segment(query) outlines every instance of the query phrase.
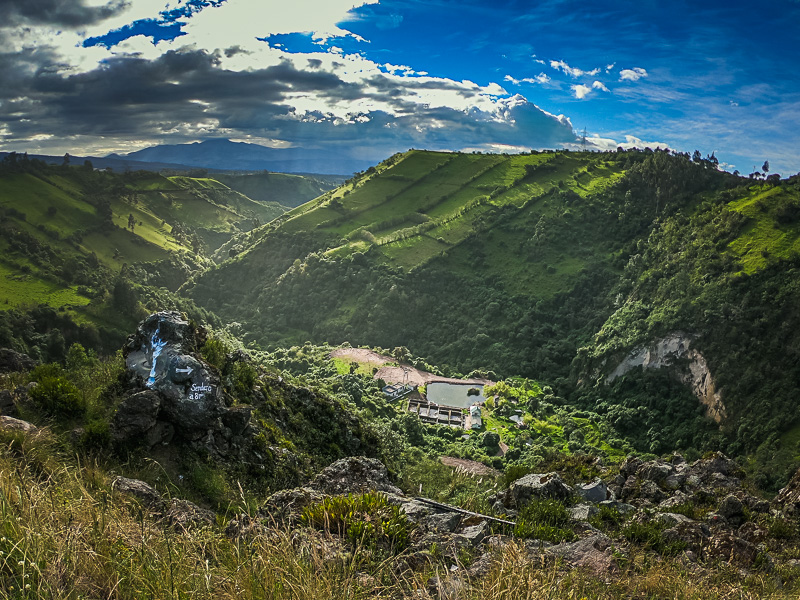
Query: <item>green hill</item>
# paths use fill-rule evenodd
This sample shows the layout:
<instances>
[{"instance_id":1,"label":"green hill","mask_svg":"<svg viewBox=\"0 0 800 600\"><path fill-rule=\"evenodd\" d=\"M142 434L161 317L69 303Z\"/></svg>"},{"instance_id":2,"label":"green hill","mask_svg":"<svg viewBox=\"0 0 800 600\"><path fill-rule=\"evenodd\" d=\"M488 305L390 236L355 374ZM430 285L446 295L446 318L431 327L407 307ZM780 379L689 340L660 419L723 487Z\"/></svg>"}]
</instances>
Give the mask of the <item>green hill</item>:
<instances>
[{"instance_id":1,"label":"green hill","mask_svg":"<svg viewBox=\"0 0 800 600\"><path fill-rule=\"evenodd\" d=\"M344 177L325 175L302 175L266 172L242 174L214 174L215 179L255 201L267 204L277 204L287 207L295 207L308 201L339 185L343 181Z\"/></svg>"},{"instance_id":2,"label":"green hill","mask_svg":"<svg viewBox=\"0 0 800 600\"><path fill-rule=\"evenodd\" d=\"M228 319L244 323L251 338L270 347L312 340L407 348L459 372L487 369L553 382L560 393L588 406L619 413L643 450L701 445L754 452L770 434L773 445L796 417L799 314L791 302L798 259L797 179L768 182L740 178L718 170L714 158L646 151L602 153L558 152L510 156L411 151L394 157L239 239L241 248L236 257L194 278L184 291L201 305ZM679 365L665 373L634 371L607 387L603 379L633 349L651 344L675 331L685 331L707 363L728 414L717 434L708 434L703 407L678 380ZM643 403L646 407L631 417L626 411Z\"/></svg>"}]
</instances>

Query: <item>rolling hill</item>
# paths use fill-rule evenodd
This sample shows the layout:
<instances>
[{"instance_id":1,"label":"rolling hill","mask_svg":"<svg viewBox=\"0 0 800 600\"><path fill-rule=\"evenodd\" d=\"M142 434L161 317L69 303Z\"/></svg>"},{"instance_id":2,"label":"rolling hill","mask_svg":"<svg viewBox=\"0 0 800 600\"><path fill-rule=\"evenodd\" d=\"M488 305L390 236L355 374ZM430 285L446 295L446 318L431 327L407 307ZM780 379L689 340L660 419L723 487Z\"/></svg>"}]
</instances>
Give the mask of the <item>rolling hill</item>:
<instances>
[{"instance_id":1,"label":"rolling hill","mask_svg":"<svg viewBox=\"0 0 800 600\"><path fill-rule=\"evenodd\" d=\"M321 341L401 347L462 372L489 369L553 382L561 393L579 403L607 411L647 449L702 445L757 450L769 435L774 446L796 417L799 314L791 301L796 287L799 189L797 178L769 182L740 178L716 169L715 159L656 151L599 153L549 152L510 156L410 151L393 157L263 227L238 237L237 256L194 277L183 290L195 301L224 318L244 323L251 339L268 346ZM670 370L633 370L607 387L604 380L626 357L666 338L680 331L702 357L715 392L720 392L726 415L716 433L699 435L704 408L682 383L689 360L682 353ZM675 421L675 413L693 407L700 418Z\"/></svg>"}]
</instances>

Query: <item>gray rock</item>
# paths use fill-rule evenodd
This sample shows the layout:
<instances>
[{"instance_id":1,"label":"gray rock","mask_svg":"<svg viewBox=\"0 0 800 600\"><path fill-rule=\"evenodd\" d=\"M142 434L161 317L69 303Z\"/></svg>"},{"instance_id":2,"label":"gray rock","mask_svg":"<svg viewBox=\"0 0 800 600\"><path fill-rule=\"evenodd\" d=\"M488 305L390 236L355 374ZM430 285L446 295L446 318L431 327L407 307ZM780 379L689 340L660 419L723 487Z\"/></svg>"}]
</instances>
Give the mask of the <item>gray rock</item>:
<instances>
[{"instance_id":1,"label":"gray rock","mask_svg":"<svg viewBox=\"0 0 800 600\"><path fill-rule=\"evenodd\" d=\"M429 531L440 533L453 533L458 527L462 518L461 514L453 512L440 512L425 517L421 522L422 526Z\"/></svg>"},{"instance_id":2,"label":"gray rock","mask_svg":"<svg viewBox=\"0 0 800 600\"><path fill-rule=\"evenodd\" d=\"M175 429L171 423L163 421L157 421L154 427L147 432L146 437L148 447L153 447L160 444L169 444L174 437Z\"/></svg>"},{"instance_id":3,"label":"gray rock","mask_svg":"<svg viewBox=\"0 0 800 600\"><path fill-rule=\"evenodd\" d=\"M209 526L214 524L216 520L216 516L212 511L202 508L187 500L173 498L170 503L165 515L167 522L173 527L180 530L187 530L204 526Z\"/></svg>"},{"instance_id":4,"label":"gray rock","mask_svg":"<svg viewBox=\"0 0 800 600\"><path fill-rule=\"evenodd\" d=\"M658 506L662 509L669 509L686 503L690 501L690 497L681 491L676 491L673 495L667 498L661 502Z\"/></svg>"},{"instance_id":5,"label":"gray rock","mask_svg":"<svg viewBox=\"0 0 800 600\"><path fill-rule=\"evenodd\" d=\"M672 472L672 466L656 461L651 461L641 465L637 471L637 476L641 479L654 482L661 485Z\"/></svg>"},{"instance_id":6,"label":"gray rock","mask_svg":"<svg viewBox=\"0 0 800 600\"><path fill-rule=\"evenodd\" d=\"M598 575L607 574L615 569L611 548L612 544L611 539L600 533L571 543L562 543L546 549L547 554L563 558L566 563L574 567L583 567Z\"/></svg>"},{"instance_id":7,"label":"gray rock","mask_svg":"<svg viewBox=\"0 0 800 600\"><path fill-rule=\"evenodd\" d=\"M353 493L362 493L372 490L396 494L402 494L401 490L391 483L386 467L379 460L363 457L347 457L334 462L317 475L307 487L330 495Z\"/></svg>"},{"instance_id":8,"label":"gray rock","mask_svg":"<svg viewBox=\"0 0 800 600\"><path fill-rule=\"evenodd\" d=\"M36 361L24 353L20 353L8 348L0 348L0 373L6 373L24 371L29 371L36 365Z\"/></svg>"},{"instance_id":9,"label":"gray rock","mask_svg":"<svg viewBox=\"0 0 800 600\"><path fill-rule=\"evenodd\" d=\"M479 524L464 528L461 534L463 536L471 542L473 546L477 546L481 544L485 538L489 535L490 531L489 524L485 521L481 521Z\"/></svg>"},{"instance_id":10,"label":"gray rock","mask_svg":"<svg viewBox=\"0 0 800 600\"><path fill-rule=\"evenodd\" d=\"M110 427L112 439L119 443L127 443L132 442L139 443L156 424L158 415L161 405L161 396L153 390L146 390L131 395L124 399L120 404L112 418Z\"/></svg>"},{"instance_id":11,"label":"gray rock","mask_svg":"<svg viewBox=\"0 0 800 600\"><path fill-rule=\"evenodd\" d=\"M38 428L29 422L8 416L0 416L0 430L5 431L18 431L26 433L34 433L38 431Z\"/></svg>"},{"instance_id":12,"label":"gray rock","mask_svg":"<svg viewBox=\"0 0 800 600\"><path fill-rule=\"evenodd\" d=\"M734 527L739 526L744 520L744 505L735 495L727 495L721 502L719 508L718 513L728 521Z\"/></svg>"},{"instance_id":13,"label":"gray rock","mask_svg":"<svg viewBox=\"0 0 800 600\"><path fill-rule=\"evenodd\" d=\"M621 476L626 480L631 476L635 475L642 463L641 459L635 457L629 456L621 463L619 468Z\"/></svg>"},{"instance_id":14,"label":"gray rock","mask_svg":"<svg viewBox=\"0 0 800 600\"><path fill-rule=\"evenodd\" d=\"M572 490L562 481L558 473L553 472L546 474L529 474L519 479L512 483L509 489L511 503L510 507L521 507L532 499L542 499L547 498L559 500L568 500L572 494Z\"/></svg>"},{"instance_id":15,"label":"gray rock","mask_svg":"<svg viewBox=\"0 0 800 600\"><path fill-rule=\"evenodd\" d=\"M124 350L127 369L140 378L146 387L159 393L162 397L161 410L179 431L194 432L207 429L227 410L218 378L208 370L205 365L190 354L195 350L195 334L188 322L178 312L162 312L151 315L139 325L136 333L129 338Z\"/></svg>"},{"instance_id":16,"label":"gray rock","mask_svg":"<svg viewBox=\"0 0 800 600\"><path fill-rule=\"evenodd\" d=\"M222 415L222 422L224 426L230 429L232 435L242 435L249 425L252 412L252 407L248 406L237 406L229 409Z\"/></svg>"},{"instance_id":17,"label":"gray rock","mask_svg":"<svg viewBox=\"0 0 800 600\"><path fill-rule=\"evenodd\" d=\"M590 483L583 484L576 486L576 493L587 502L599 503L608 499L608 489L605 483L597 477Z\"/></svg>"},{"instance_id":18,"label":"gray rock","mask_svg":"<svg viewBox=\"0 0 800 600\"><path fill-rule=\"evenodd\" d=\"M642 484L639 490L639 496L644 499L649 500L655 503L661 503L666 497L666 495L653 480L645 480Z\"/></svg>"},{"instance_id":19,"label":"gray rock","mask_svg":"<svg viewBox=\"0 0 800 600\"><path fill-rule=\"evenodd\" d=\"M586 521L594 515L600 511L595 504L582 503L571 507L568 509L572 519L578 521Z\"/></svg>"},{"instance_id":20,"label":"gray rock","mask_svg":"<svg viewBox=\"0 0 800 600\"><path fill-rule=\"evenodd\" d=\"M324 495L318 491L305 487L278 491L271 495L260 508L259 513L270 524L282 525L298 522L304 508L323 500Z\"/></svg>"},{"instance_id":21,"label":"gray rock","mask_svg":"<svg viewBox=\"0 0 800 600\"><path fill-rule=\"evenodd\" d=\"M694 521L688 517L682 514L665 512L666 513L661 513L655 516L655 520L671 528L685 523L693 523Z\"/></svg>"},{"instance_id":22,"label":"gray rock","mask_svg":"<svg viewBox=\"0 0 800 600\"><path fill-rule=\"evenodd\" d=\"M146 505L156 508L161 508L164 502L162 496L151 486L144 481L117 476L113 481L111 486L113 490L122 494L135 497Z\"/></svg>"}]
</instances>

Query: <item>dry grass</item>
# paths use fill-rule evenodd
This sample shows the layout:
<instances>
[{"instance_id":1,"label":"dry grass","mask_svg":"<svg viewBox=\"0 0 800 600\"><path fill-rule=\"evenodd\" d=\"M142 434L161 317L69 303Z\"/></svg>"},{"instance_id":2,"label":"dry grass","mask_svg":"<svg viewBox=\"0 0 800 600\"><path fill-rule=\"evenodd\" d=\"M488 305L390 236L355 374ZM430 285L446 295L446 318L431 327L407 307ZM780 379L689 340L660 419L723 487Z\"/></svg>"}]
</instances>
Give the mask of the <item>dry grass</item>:
<instances>
[{"instance_id":1,"label":"dry grass","mask_svg":"<svg viewBox=\"0 0 800 600\"><path fill-rule=\"evenodd\" d=\"M353 556L331 554L336 540L319 532L264 529L234 541L223 534L224 524L183 532L175 531L138 504L111 491L107 474L95 464L82 464L59 455L56 441L45 429L36 435L1 434L0 446L0 598L119 599L303 599L429 598L428 583L433 574L452 581L447 562L416 573L400 567L401 560L357 553ZM605 581L584 572L562 568L529 553L522 544L510 543L495 555L487 576L473 580L462 574L463 588L448 597L499 600L650 598L683 600L797 597L793 592L780 590L773 577L765 574L744 578L735 570L720 568L703 575L692 574L676 562L648 559L646 555L632 556L622 571ZM463 565L455 574L467 573Z\"/></svg>"}]
</instances>

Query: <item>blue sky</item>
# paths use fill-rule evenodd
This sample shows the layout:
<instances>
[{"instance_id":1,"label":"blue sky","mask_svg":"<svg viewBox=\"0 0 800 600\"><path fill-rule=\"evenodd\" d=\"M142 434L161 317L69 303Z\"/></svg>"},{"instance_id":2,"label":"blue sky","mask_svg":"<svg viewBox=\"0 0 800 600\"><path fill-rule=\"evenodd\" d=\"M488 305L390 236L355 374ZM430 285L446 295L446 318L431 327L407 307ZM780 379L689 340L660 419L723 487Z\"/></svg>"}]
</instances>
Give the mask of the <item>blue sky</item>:
<instances>
[{"instance_id":1,"label":"blue sky","mask_svg":"<svg viewBox=\"0 0 800 600\"><path fill-rule=\"evenodd\" d=\"M7 50L0 58L0 149L79 154L122 153L153 145L226 138L281 148L327 149L355 160L376 162L395 152L412 147L453 150L518 151L534 148L578 147L585 127L590 148L665 146L681 151L714 153L726 168L747 173L769 160L773 170L786 176L800 171L800 57L796 43L800 1L778 0L769 4L705 2L523 2L379 0L194 0L166 3L162 0L74 0L66 5L55 0L5 0L0 9L0 41Z\"/></svg>"}]
</instances>

